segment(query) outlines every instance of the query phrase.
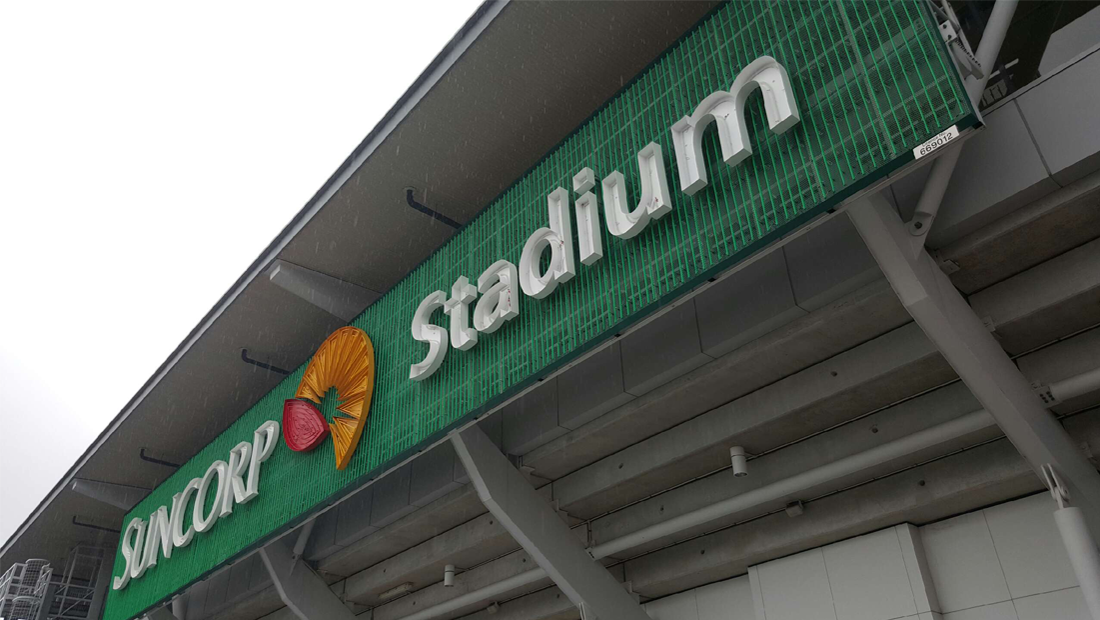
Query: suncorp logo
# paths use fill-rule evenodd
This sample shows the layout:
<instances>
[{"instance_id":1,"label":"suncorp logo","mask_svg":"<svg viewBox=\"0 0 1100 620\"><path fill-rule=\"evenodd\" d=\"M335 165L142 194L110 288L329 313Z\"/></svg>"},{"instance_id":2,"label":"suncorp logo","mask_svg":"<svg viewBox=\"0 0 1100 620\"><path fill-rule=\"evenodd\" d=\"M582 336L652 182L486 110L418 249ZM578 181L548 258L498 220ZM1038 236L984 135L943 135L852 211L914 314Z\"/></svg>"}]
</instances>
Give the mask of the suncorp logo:
<instances>
[{"instance_id":1,"label":"suncorp logo","mask_svg":"<svg viewBox=\"0 0 1100 620\"><path fill-rule=\"evenodd\" d=\"M375 377L375 362L372 342L363 330L351 326L338 329L321 345L311 360L300 382L294 399L285 400L283 416L283 435L287 446L296 451L309 451L321 444L327 436L332 435L337 469L342 470L347 466L360 440L369 412ZM338 401L336 411L345 415L337 415L329 423L315 405L321 403L327 391L332 388L336 389Z\"/></svg>"},{"instance_id":2,"label":"suncorp logo","mask_svg":"<svg viewBox=\"0 0 1100 620\"><path fill-rule=\"evenodd\" d=\"M159 506L147 519L133 518L123 531L120 542L124 565L121 574L113 577L112 588L120 591L133 579L140 578L163 557L171 558L173 549L186 547L196 535L209 531L218 519L230 516L235 505L249 502L258 496L261 469L276 447L280 424L270 419L255 429L251 442L243 441L230 450L227 460L215 460L202 476L191 479L172 499L170 512L167 505ZM337 469L343 470L350 460L360 439L368 415L374 385L375 363L372 343L363 331L353 327L344 327L331 334L313 356L299 384L295 398L285 400L282 431L287 446L296 451L308 451L319 445L329 434L333 436ZM338 403L333 421L329 424L313 403L320 403L330 388L336 388Z\"/></svg>"}]
</instances>

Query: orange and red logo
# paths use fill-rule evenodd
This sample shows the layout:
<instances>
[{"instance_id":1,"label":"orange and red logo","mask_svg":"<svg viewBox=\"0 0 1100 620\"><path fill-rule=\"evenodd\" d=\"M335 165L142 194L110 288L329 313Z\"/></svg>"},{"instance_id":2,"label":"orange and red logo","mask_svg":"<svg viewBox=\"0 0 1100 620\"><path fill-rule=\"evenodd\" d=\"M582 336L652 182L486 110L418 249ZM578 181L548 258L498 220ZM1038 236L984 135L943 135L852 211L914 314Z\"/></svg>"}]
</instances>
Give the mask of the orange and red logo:
<instances>
[{"instance_id":1,"label":"orange and red logo","mask_svg":"<svg viewBox=\"0 0 1100 620\"><path fill-rule=\"evenodd\" d=\"M369 414L375 376L375 360L372 342L363 330L351 326L338 329L325 340L311 359L300 382L294 399L285 400L282 429L285 442L292 450L305 452L316 448L328 435L332 434L337 469L342 470L347 466L359 442ZM333 420L329 423L317 407L330 388L335 388L338 402Z\"/></svg>"}]
</instances>

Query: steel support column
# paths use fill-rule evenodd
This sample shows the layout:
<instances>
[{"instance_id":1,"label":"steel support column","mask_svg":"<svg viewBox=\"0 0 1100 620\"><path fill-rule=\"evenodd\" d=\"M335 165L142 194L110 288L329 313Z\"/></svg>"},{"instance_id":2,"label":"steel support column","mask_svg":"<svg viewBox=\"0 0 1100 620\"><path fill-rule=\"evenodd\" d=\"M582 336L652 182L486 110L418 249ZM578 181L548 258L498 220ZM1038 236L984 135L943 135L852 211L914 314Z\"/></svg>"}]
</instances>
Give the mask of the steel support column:
<instances>
[{"instance_id":1,"label":"steel support column","mask_svg":"<svg viewBox=\"0 0 1100 620\"><path fill-rule=\"evenodd\" d=\"M291 545L285 540L278 540L262 548L259 552L271 578L282 600L300 620L352 620L356 617L351 611L318 575L301 559L295 557Z\"/></svg>"},{"instance_id":2,"label":"steel support column","mask_svg":"<svg viewBox=\"0 0 1100 620\"><path fill-rule=\"evenodd\" d=\"M1042 479L1044 465L1049 464L1057 471L1084 512L1094 534L1100 533L1100 475L1033 391L1030 385L951 282L926 251L912 252L909 232L897 213L880 194L876 194L850 205L848 214L897 295L910 314L983 406L993 417L1007 437Z\"/></svg>"},{"instance_id":3,"label":"steel support column","mask_svg":"<svg viewBox=\"0 0 1100 620\"><path fill-rule=\"evenodd\" d=\"M648 616L636 600L604 567L597 563L551 505L542 498L505 456L476 425L451 436L455 448L482 501L490 511L577 607L584 610L587 619L593 615L603 620L648 620Z\"/></svg>"},{"instance_id":4,"label":"steel support column","mask_svg":"<svg viewBox=\"0 0 1100 620\"><path fill-rule=\"evenodd\" d=\"M103 555L98 568L93 594L89 607L87 620L98 620L101 618L108 589L111 583L112 579L113 564L112 559L114 556L109 547L103 547ZM52 604L52 596L50 601Z\"/></svg>"}]
</instances>

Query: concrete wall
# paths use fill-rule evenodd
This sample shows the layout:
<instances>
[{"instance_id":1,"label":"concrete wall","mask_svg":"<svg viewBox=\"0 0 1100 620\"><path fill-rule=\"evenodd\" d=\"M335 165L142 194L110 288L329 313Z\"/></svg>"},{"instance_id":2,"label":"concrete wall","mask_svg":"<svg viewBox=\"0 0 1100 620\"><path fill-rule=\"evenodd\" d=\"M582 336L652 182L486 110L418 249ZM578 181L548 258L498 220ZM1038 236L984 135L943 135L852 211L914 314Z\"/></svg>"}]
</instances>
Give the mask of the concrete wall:
<instances>
[{"instance_id":1,"label":"concrete wall","mask_svg":"<svg viewBox=\"0 0 1100 620\"><path fill-rule=\"evenodd\" d=\"M1089 620L1085 604L1053 520L1054 502L1043 493L918 528L905 524L750 567L750 574L646 603L646 609L655 620Z\"/></svg>"},{"instance_id":2,"label":"concrete wall","mask_svg":"<svg viewBox=\"0 0 1100 620\"><path fill-rule=\"evenodd\" d=\"M930 569L938 594L945 620L1088 620L1087 610L1052 516L1056 506L1048 494L1041 494L961 516L921 528Z\"/></svg>"},{"instance_id":3,"label":"concrete wall","mask_svg":"<svg viewBox=\"0 0 1100 620\"><path fill-rule=\"evenodd\" d=\"M1030 85L984 113L985 129L963 145L964 150L948 188L929 240L930 247L940 248L1100 168L1100 124L1095 104L1100 94L1100 48L1073 63ZM927 177L927 165L897 182L891 188L900 211L908 219Z\"/></svg>"}]
</instances>

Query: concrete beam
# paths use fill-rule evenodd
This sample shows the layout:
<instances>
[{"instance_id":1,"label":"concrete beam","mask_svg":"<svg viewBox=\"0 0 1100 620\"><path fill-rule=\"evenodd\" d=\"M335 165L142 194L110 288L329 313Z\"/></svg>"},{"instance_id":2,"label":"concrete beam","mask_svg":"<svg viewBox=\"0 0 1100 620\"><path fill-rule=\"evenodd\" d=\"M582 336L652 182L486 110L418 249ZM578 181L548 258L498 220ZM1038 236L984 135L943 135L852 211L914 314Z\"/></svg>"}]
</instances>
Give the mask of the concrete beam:
<instances>
[{"instance_id":1,"label":"concrete beam","mask_svg":"<svg viewBox=\"0 0 1100 620\"><path fill-rule=\"evenodd\" d=\"M356 617L333 592L325 581L319 576L302 560L294 556L291 542L287 540L277 540L260 549L259 553L282 600L300 620L352 620Z\"/></svg>"},{"instance_id":2,"label":"concrete beam","mask_svg":"<svg viewBox=\"0 0 1100 620\"><path fill-rule=\"evenodd\" d=\"M516 550L518 545L493 514L486 513L394 556L347 578L346 599L365 604L378 605L384 603L377 595L403 583L412 583L415 591L441 581L445 565L451 564L460 567L471 567Z\"/></svg>"},{"instance_id":3,"label":"concrete beam","mask_svg":"<svg viewBox=\"0 0 1100 620\"><path fill-rule=\"evenodd\" d=\"M531 451L523 457L523 466L533 468L537 476L553 480L685 421L901 326L911 321L885 282L881 280L775 330L576 429Z\"/></svg>"},{"instance_id":4,"label":"concrete beam","mask_svg":"<svg viewBox=\"0 0 1100 620\"><path fill-rule=\"evenodd\" d=\"M1050 194L963 238L936 251L934 255L938 261L948 261L959 270L950 274L951 281L965 294L971 294L1013 275L1031 268L1094 239L1100 237L1100 170Z\"/></svg>"},{"instance_id":5,"label":"concrete beam","mask_svg":"<svg viewBox=\"0 0 1100 620\"><path fill-rule=\"evenodd\" d=\"M989 325L996 325L994 335L1008 353L1016 354L1052 341L1063 335L1095 325L1100 318L1100 238L1074 249L970 296L969 302L975 313Z\"/></svg>"},{"instance_id":6,"label":"concrete beam","mask_svg":"<svg viewBox=\"0 0 1100 620\"><path fill-rule=\"evenodd\" d=\"M415 511L326 557L318 560L316 564L318 571L324 574L346 577L426 541L480 515L486 514L487 510L478 498L475 490L470 485L466 485L431 503L428 507Z\"/></svg>"},{"instance_id":7,"label":"concrete beam","mask_svg":"<svg viewBox=\"0 0 1100 620\"><path fill-rule=\"evenodd\" d=\"M453 492L441 500L436 500L426 507L399 520L355 543L348 548L320 560L320 569L328 574L344 576L363 571L358 577L364 583L374 584L369 588L360 588L355 595L367 597L362 601L368 604L377 591L374 586L392 582L394 586L407 580L414 582L419 589L438 577L436 567L451 563L462 566L464 561L456 561L453 557L474 557L483 562L499 555L494 540L499 540L499 532L489 535L484 549L479 548L476 538L464 535L462 540L448 538L447 531L479 515L485 516L485 509L470 489ZM830 310L828 315L816 313L805 318L814 321L815 329L826 330L837 321L846 316L848 324L859 324L861 317L857 310L877 307L882 308L881 304L897 306L899 312L907 317L893 293L883 281L849 296ZM605 430L590 434L574 443L562 444L563 450L557 454L564 455L573 450L591 450L584 456L579 458L581 462L597 457L619 442L620 438L610 433L629 417L611 426L601 427L602 419L587 428L598 426ZM669 495L667 510L673 510L681 505L696 507L691 493L684 494L682 499L670 499L680 493L676 490ZM801 350L784 348L788 333L778 340L771 340L785 332L785 328L764 337L759 342L769 342L779 350ZM817 332L812 329L800 327L797 331L802 337L813 339L819 344L827 341L818 339ZM644 409L633 411L636 415L645 411L654 412L658 403L665 402L668 407L676 407L674 400L654 401ZM765 365L773 363L772 353L762 349L757 352ZM652 505L655 512L660 507L658 503L643 503L620 512L624 515L635 509ZM1055 280L1074 277L1072 273L1063 272L1051 274ZM674 386L682 382L694 381L692 373L664 387ZM728 382L729 377L715 376L709 378L712 383ZM877 288L881 289L871 295L871 300L880 295L881 301L872 303L868 301L868 293ZM594 478L594 473L577 473L577 479ZM597 531L601 523L609 523L602 520L594 524L594 535L600 540L600 535ZM667 465L670 471L681 465L674 459ZM378 565L377 571L373 568L362 571L365 567L374 565L384 561L386 566ZM645 478L626 478L629 486ZM621 479L615 478L607 482L607 486L614 486ZM381 572L384 567L386 577L368 576ZM1022 365L1026 364L1031 355L1018 361ZM714 488L719 489L725 485L713 481ZM1062 373L1048 378L1054 380L1063 378ZM783 391L775 391L780 398L787 398ZM1059 353L1054 359L1065 361L1065 357ZM603 418L615 417L618 411L614 411ZM1029 376L1039 371L1028 367ZM598 498L601 491L597 489L591 495ZM645 401L651 398L652 393L638 400ZM525 456L525 462L540 451ZM1020 290L1018 294L1028 296L1028 291ZM746 367L746 372L750 373L758 369ZM730 357L736 357L741 353L736 350ZM716 365L723 363L724 358L712 363ZM735 376L732 381L740 381L742 376ZM1080 372L1082 368L1077 368L1068 374ZM438 542L432 538L436 535L442 536ZM754 343L747 346L753 349L758 345ZM613 469L610 473L615 476L618 469ZM688 478L682 477L674 482L680 482ZM711 491L704 491L702 496L707 496ZM745 359L744 364L750 363L752 359ZM1033 355L1039 356L1044 355L1041 351ZM1056 300L1048 300L1052 304L1057 304ZM657 511L653 516L662 516ZM400 580L402 575L408 578ZM762 373L757 378L765 377ZM666 388L658 388L658 392Z\"/></svg>"},{"instance_id":8,"label":"concrete beam","mask_svg":"<svg viewBox=\"0 0 1100 620\"><path fill-rule=\"evenodd\" d=\"M729 465L729 446L742 445L749 454L757 454L831 426L954 379L954 373L916 325L909 324L705 413L653 437L644 440L554 482L554 497L563 509L582 518L591 517Z\"/></svg>"},{"instance_id":9,"label":"concrete beam","mask_svg":"<svg viewBox=\"0 0 1100 620\"><path fill-rule=\"evenodd\" d=\"M281 260L275 260L266 274L270 282L323 310L348 322L355 318L365 308L379 298L382 294L322 273Z\"/></svg>"},{"instance_id":10,"label":"concrete beam","mask_svg":"<svg viewBox=\"0 0 1100 620\"><path fill-rule=\"evenodd\" d=\"M874 407L858 411L848 399L868 399L886 385L880 372L895 378L888 383L903 382L891 398L896 399L909 392L907 369L922 368L920 360L939 359L928 342L912 324L823 363L820 368L804 370L817 378L797 375L760 391L770 394L768 400L749 396L730 404L729 419L747 426L735 437L770 436L780 425L802 436L815 424L822 427L834 408L847 412L846 420ZM679 431L674 429L622 452L616 459L605 459L557 482L556 498L571 510L568 489L576 489L593 502L605 502L614 509L626 502L618 494L642 497L729 464L725 446L701 460L682 457L710 441L711 431L693 434L701 443L691 444L682 436L671 442L665 440ZM374 546L389 548L393 541L384 530L363 541L376 560L359 562L359 566L374 565L349 579L353 600L372 605L377 593L409 580L417 590L437 581L444 564L467 566L489 560L506 552L509 540L501 529L483 527L491 518L482 514L480 524L445 532L412 548L383 555ZM791 458L786 450L763 458L753 475L730 484L725 473L705 478L628 507L593 523L593 539L598 543L731 496L775 478L773 473L794 472L814 459ZM940 390L899 407L916 419L940 420L942 415L961 414L981 407L964 386L957 384L946 391ZM1018 360L1021 365L1028 364L1028 377L1046 377L1049 382L1088 370L1079 364L1063 370L1067 357L1060 348L1072 346L1076 350L1083 335ZM892 436L893 425L879 421L894 414L882 413L860 422L860 432L842 440L809 441L819 455L843 455L846 447L863 446L868 441ZM417 526L409 528L422 534L425 527L438 528L451 513L446 505L433 504L406 519L417 519ZM875 366L883 359L899 365L895 372ZM754 412L777 416L769 424L754 419ZM798 409L798 402L804 402L800 415L788 415L783 406ZM1075 409L1092 404L1088 399L1077 399ZM903 359L918 360L918 365L906 367ZM737 521L736 514L715 526ZM649 450L649 446L667 446L668 450ZM1029 362L1032 356L1044 358L1036 363ZM864 393L864 382L875 387ZM902 342L921 342L922 346L906 345ZM1047 368L1057 362L1059 369Z\"/></svg>"},{"instance_id":11,"label":"concrete beam","mask_svg":"<svg viewBox=\"0 0 1100 620\"><path fill-rule=\"evenodd\" d=\"M454 587L448 588L444 587L441 581L407 596L399 598L375 608L373 620L399 620L424 609L452 600L469 592L473 592L527 571L537 566L530 554L521 550L460 574L456 578ZM510 599L554 585L550 578L544 578L536 582L499 594L501 600ZM448 617L458 617L484 608L489 602L477 602L453 612ZM567 597L562 596L568 606L575 607Z\"/></svg>"},{"instance_id":12,"label":"concrete beam","mask_svg":"<svg viewBox=\"0 0 1100 620\"><path fill-rule=\"evenodd\" d=\"M593 545L599 545L704 507L763 487L801 473L969 414L981 407L962 383L955 383L750 461L748 476L737 478L727 469L679 486L596 519L591 524ZM1001 433L994 425L986 429L858 473L767 504L729 515L695 528L682 531L666 538L652 541L623 553L617 557L627 558L774 511L781 510L791 501L804 500L834 491L998 437Z\"/></svg>"},{"instance_id":13,"label":"concrete beam","mask_svg":"<svg viewBox=\"0 0 1100 620\"><path fill-rule=\"evenodd\" d=\"M149 489L100 481L81 479L73 479L71 489L80 494L107 504L127 511L131 509L142 499L149 494Z\"/></svg>"},{"instance_id":14,"label":"concrete beam","mask_svg":"<svg viewBox=\"0 0 1100 620\"><path fill-rule=\"evenodd\" d=\"M848 213L905 307L1017 448L1040 477L1042 466L1049 465L1059 473L1086 514L1093 532L1100 533L1100 475L1043 404L1030 385L930 255L922 249L915 253L910 251L910 236L898 213L877 193L852 205Z\"/></svg>"},{"instance_id":15,"label":"concrete beam","mask_svg":"<svg viewBox=\"0 0 1100 620\"><path fill-rule=\"evenodd\" d=\"M648 620L648 616L638 603L606 569L595 561L573 534L554 508L544 500L483 432L475 426L451 436L455 449L482 501L575 605L591 612L603 620Z\"/></svg>"},{"instance_id":16,"label":"concrete beam","mask_svg":"<svg viewBox=\"0 0 1100 620\"><path fill-rule=\"evenodd\" d=\"M173 614L169 605L157 607L149 611L146 615L147 620L178 620Z\"/></svg>"}]
</instances>

